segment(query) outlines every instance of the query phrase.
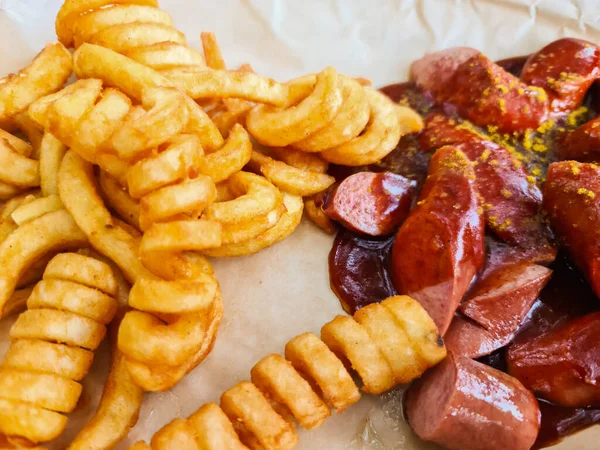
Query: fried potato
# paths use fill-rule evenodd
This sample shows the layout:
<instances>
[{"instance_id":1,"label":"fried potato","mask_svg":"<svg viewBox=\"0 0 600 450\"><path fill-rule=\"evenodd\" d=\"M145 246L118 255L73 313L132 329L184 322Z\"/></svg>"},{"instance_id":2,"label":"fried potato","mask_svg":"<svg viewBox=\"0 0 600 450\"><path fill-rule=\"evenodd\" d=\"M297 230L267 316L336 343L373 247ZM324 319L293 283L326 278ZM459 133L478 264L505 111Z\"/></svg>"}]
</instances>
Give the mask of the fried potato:
<instances>
[{"instance_id":1,"label":"fried potato","mask_svg":"<svg viewBox=\"0 0 600 450\"><path fill-rule=\"evenodd\" d=\"M134 284L130 298L131 306L143 311L157 313L168 313L182 315L177 319L166 325L152 315L137 311L127 313L119 329L119 347L123 352L136 360L150 364L157 363L174 366L182 365L193 356L204 340L204 317L209 313L218 289L216 281L210 275L196 281L181 281L173 282L142 280ZM165 304L164 295L173 300L173 304Z\"/></svg>"},{"instance_id":2,"label":"fried potato","mask_svg":"<svg viewBox=\"0 0 600 450\"><path fill-rule=\"evenodd\" d=\"M32 149L31 153L23 156L29 156L35 159L40 159L41 145L44 133L42 131L29 115L27 109L26 109L14 116L14 121L16 125L29 142Z\"/></svg>"},{"instance_id":3,"label":"fried potato","mask_svg":"<svg viewBox=\"0 0 600 450\"><path fill-rule=\"evenodd\" d=\"M434 321L418 302L407 296L397 296L389 298L381 304L393 313L396 319L402 326L415 350L420 356L425 361L431 366L435 365L446 357L446 349Z\"/></svg>"},{"instance_id":4,"label":"fried potato","mask_svg":"<svg viewBox=\"0 0 600 450\"><path fill-rule=\"evenodd\" d=\"M188 111L184 95L176 89L168 88L149 88L142 91L142 103L147 112L140 117L130 117L115 131L104 148L114 150L119 157L127 161L138 159L153 148L163 144L183 130L188 120Z\"/></svg>"},{"instance_id":5,"label":"fried potato","mask_svg":"<svg viewBox=\"0 0 600 450\"><path fill-rule=\"evenodd\" d=\"M40 174L39 161L27 157L20 154L10 143L9 139L0 139L0 181L19 188L26 188L40 186Z\"/></svg>"},{"instance_id":6,"label":"fried potato","mask_svg":"<svg viewBox=\"0 0 600 450\"><path fill-rule=\"evenodd\" d=\"M393 372L377 343L371 338L366 330L351 318L343 316L337 316L334 320L325 325L321 330L321 339L339 358L350 363L351 367L356 370L363 382L363 391L375 394L380 394L392 388L396 383Z\"/></svg>"},{"instance_id":7,"label":"fried potato","mask_svg":"<svg viewBox=\"0 0 600 450\"><path fill-rule=\"evenodd\" d=\"M80 80L55 94L41 99L31 105L29 111L33 119L66 146L74 150L85 160L96 164L123 183L130 164L120 159L115 155L98 151L99 147L109 139L131 111L131 102L128 97L115 89L110 88L102 91L102 84L100 80Z\"/></svg>"},{"instance_id":8,"label":"fried potato","mask_svg":"<svg viewBox=\"0 0 600 450\"><path fill-rule=\"evenodd\" d=\"M44 133L40 146L39 171L40 169L40 186L43 196L58 195L58 171L63 157L67 150L66 146L49 133Z\"/></svg>"},{"instance_id":9,"label":"fried potato","mask_svg":"<svg viewBox=\"0 0 600 450\"><path fill-rule=\"evenodd\" d=\"M201 38L202 46L207 66L212 69L221 70L226 70L226 65L222 55L221 50L219 46L214 33L206 32L202 32L200 36Z\"/></svg>"},{"instance_id":10,"label":"fried potato","mask_svg":"<svg viewBox=\"0 0 600 450\"><path fill-rule=\"evenodd\" d=\"M145 390L155 392L168 390L172 387L206 358L213 348L219 326L221 321L223 310L223 305L220 288L213 302L209 313L198 318L204 322L205 337L201 345L193 356L187 360L184 364L176 366L158 365L149 365L127 358L127 368L132 378L137 385L143 387ZM186 339L182 335L181 339Z\"/></svg>"},{"instance_id":11,"label":"fried potato","mask_svg":"<svg viewBox=\"0 0 600 450\"><path fill-rule=\"evenodd\" d=\"M55 28L59 41L66 46L71 46L73 43L75 25L79 16L89 11L111 5L127 4L142 5L146 5L154 7L158 7L158 0L68 0L64 2L59 11L55 23Z\"/></svg>"},{"instance_id":12,"label":"fried potato","mask_svg":"<svg viewBox=\"0 0 600 450\"><path fill-rule=\"evenodd\" d=\"M47 213L64 209L64 207L58 195L50 195L50 196L39 198L25 203L14 210L11 215L12 220L19 226L24 224Z\"/></svg>"},{"instance_id":13,"label":"fried potato","mask_svg":"<svg viewBox=\"0 0 600 450\"><path fill-rule=\"evenodd\" d=\"M293 368L291 363L279 355L273 354L262 359L251 369L251 381L271 401L288 408L293 416L304 428L309 429L315 428L331 415L330 410L312 389L309 383Z\"/></svg>"},{"instance_id":14,"label":"fried potato","mask_svg":"<svg viewBox=\"0 0 600 450\"><path fill-rule=\"evenodd\" d=\"M16 115L27 108L31 103L39 98L57 91L66 83L72 72L72 60L71 55L67 49L59 43L53 43L47 45L34 59L30 65L16 74L10 75L0 80L0 122L10 121Z\"/></svg>"},{"instance_id":15,"label":"fried potato","mask_svg":"<svg viewBox=\"0 0 600 450\"><path fill-rule=\"evenodd\" d=\"M125 23L116 25L101 30L90 36L87 42L107 48L123 54L129 50L150 45L161 42L173 42L182 45L187 45L185 35L171 26L158 23L138 22Z\"/></svg>"},{"instance_id":16,"label":"fried potato","mask_svg":"<svg viewBox=\"0 0 600 450\"><path fill-rule=\"evenodd\" d=\"M5 304L3 312L4 316L2 317L7 317L12 315L18 313L22 312L26 307L26 303L33 289L33 286L29 286L24 288L15 290L12 295L9 299Z\"/></svg>"},{"instance_id":17,"label":"fried potato","mask_svg":"<svg viewBox=\"0 0 600 450\"><path fill-rule=\"evenodd\" d=\"M59 191L61 199L81 229L89 238L91 243L98 251L112 259L124 273L129 282L133 282L142 278L154 278L153 274L140 263L139 250L140 238L129 233L115 222L106 208L97 191L92 171L92 166L70 149L64 156L59 173Z\"/></svg>"},{"instance_id":18,"label":"fried potato","mask_svg":"<svg viewBox=\"0 0 600 450\"><path fill-rule=\"evenodd\" d=\"M186 179L190 171L194 170L202 162L203 154L199 138L195 135L186 135L182 134L171 140L170 144L164 151L142 160L132 166L127 175L127 184L131 197L139 199L157 189Z\"/></svg>"},{"instance_id":19,"label":"fried potato","mask_svg":"<svg viewBox=\"0 0 600 450\"><path fill-rule=\"evenodd\" d=\"M0 276L0 312L2 312L5 304L12 295L21 276L33 263L44 255L54 250L81 247L87 245L87 239L84 233L78 228L70 214L63 209L45 214L25 224L14 231L0 246L0 265L5 269Z\"/></svg>"},{"instance_id":20,"label":"fried potato","mask_svg":"<svg viewBox=\"0 0 600 450\"><path fill-rule=\"evenodd\" d=\"M117 87L128 96L141 101L144 88L161 87L172 87L173 83L156 71L112 50L95 45L86 43L80 46L73 55L74 73L80 78L96 78L111 86Z\"/></svg>"},{"instance_id":21,"label":"fried potato","mask_svg":"<svg viewBox=\"0 0 600 450\"><path fill-rule=\"evenodd\" d=\"M332 235L337 232L337 227L333 221L326 215L320 207L316 206L313 196L304 200L304 205L307 217L320 228L328 234Z\"/></svg>"},{"instance_id":22,"label":"fried potato","mask_svg":"<svg viewBox=\"0 0 600 450\"><path fill-rule=\"evenodd\" d=\"M298 437L292 425L286 421L273 410L261 391L250 382L242 381L222 395L220 404L222 409L232 422L243 443L252 448L267 448L292 449L298 442Z\"/></svg>"},{"instance_id":23,"label":"fried potato","mask_svg":"<svg viewBox=\"0 0 600 450\"><path fill-rule=\"evenodd\" d=\"M259 142L264 145L274 147L284 147L299 141L324 128L335 116L342 103L342 96L339 86L337 73L334 68L328 67L318 75L313 92L296 105L284 110L278 109L265 105L258 105L249 112L246 121L247 128L251 135Z\"/></svg>"},{"instance_id":24,"label":"fried potato","mask_svg":"<svg viewBox=\"0 0 600 450\"><path fill-rule=\"evenodd\" d=\"M415 351L408 337L401 326L397 323L394 315L386 308L378 304L371 304L360 309L354 315L355 320L366 330L384 356L392 370L397 384L403 384L408 383L419 376L428 366Z\"/></svg>"},{"instance_id":25,"label":"fried potato","mask_svg":"<svg viewBox=\"0 0 600 450\"><path fill-rule=\"evenodd\" d=\"M39 191L35 190L29 190L31 191L26 191L9 199L0 209L0 244L14 231L19 227L12 218L11 216L14 211L21 206L38 198L40 195Z\"/></svg>"},{"instance_id":26,"label":"fried potato","mask_svg":"<svg viewBox=\"0 0 600 450\"><path fill-rule=\"evenodd\" d=\"M323 151L321 155L324 159L332 163L354 166L370 164L380 160L394 149L398 143L402 133L398 117L396 106L389 98L375 90L369 88L365 88L371 112L368 124L362 134L343 144Z\"/></svg>"},{"instance_id":27,"label":"fried potato","mask_svg":"<svg viewBox=\"0 0 600 450\"><path fill-rule=\"evenodd\" d=\"M318 388L326 402L332 406L336 412L340 413L360 399L360 393L356 385L342 363L330 349L314 333L305 333L296 337L287 343L285 349L285 356L292 364L295 369L307 379L313 381Z\"/></svg>"},{"instance_id":28,"label":"fried potato","mask_svg":"<svg viewBox=\"0 0 600 450\"><path fill-rule=\"evenodd\" d=\"M304 152L288 147L283 148L277 147L267 148L266 152L274 158L283 162L295 168L305 171L321 173L326 173L328 168L328 163L318 155Z\"/></svg>"},{"instance_id":29,"label":"fried potato","mask_svg":"<svg viewBox=\"0 0 600 450\"><path fill-rule=\"evenodd\" d=\"M275 186L256 175L246 172L238 172L228 180L229 189L233 192L235 198L231 200L213 203L205 211L205 217L208 219L218 221L222 223L239 223L268 213L274 209L279 194Z\"/></svg>"},{"instance_id":30,"label":"fried potato","mask_svg":"<svg viewBox=\"0 0 600 450\"><path fill-rule=\"evenodd\" d=\"M95 10L91 5L89 10L82 11L82 14L73 19L72 24L73 43L75 48L88 41L98 33L117 25L127 24L135 22L141 22L151 24L158 24L166 26L173 26L172 19L168 13L155 7L148 5L139 5L134 2L128 2L129 4L119 5L118 2L111 2L114 6L107 8L101 7Z\"/></svg>"},{"instance_id":31,"label":"fried potato","mask_svg":"<svg viewBox=\"0 0 600 450\"><path fill-rule=\"evenodd\" d=\"M243 169L246 164L250 161L252 153L252 146L249 136L241 125L237 124L233 126L225 143L221 148L211 153L204 156L202 163L198 166L200 172L211 177L214 182L217 183L226 180Z\"/></svg>"},{"instance_id":32,"label":"fried potato","mask_svg":"<svg viewBox=\"0 0 600 450\"><path fill-rule=\"evenodd\" d=\"M292 449L298 442L292 421L294 417L304 427L310 429L322 423L330 414L327 404L331 405L338 413L360 400L360 392L342 361L349 361L363 379L363 390L367 392L392 388L400 382L410 381L406 370L416 364L421 370L412 373L413 378L420 376L427 368L441 360L426 362L417 356L416 360L406 361L418 354L420 345L428 346L429 336L423 332L433 321L424 319L427 314L418 302L408 297L391 297L378 304L370 305L356 313L354 318L339 316L322 328L323 341L312 333L304 333L289 341L285 349L285 359L278 355L269 355L257 363L251 371L252 383L244 380L221 395L221 407L209 402L186 420L176 419L156 433L152 441L152 450L169 450L173 444L189 449L254 448ZM411 331L406 331L405 321L396 320L401 311ZM140 441L132 449L151 448Z\"/></svg>"},{"instance_id":33,"label":"fried potato","mask_svg":"<svg viewBox=\"0 0 600 450\"><path fill-rule=\"evenodd\" d=\"M302 216L303 206L302 198L285 193L283 193L283 201L286 211L275 225L263 233L252 239L235 244L229 244L214 248L204 250L203 253L209 256L218 257L225 257L242 256L256 253L284 239L288 236L296 229L300 222Z\"/></svg>"},{"instance_id":34,"label":"fried potato","mask_svg":"<svg viewBox=\"0 0 600 450\"><path fill-rule=\"evenodd\" d=\"M335 117L328 126L304 139L293 144L295 148L307 152L319 152L335 146L340 145L357 136L361 133L367 124L369 119L369 105L367 96L365 90L355 81L345 77L340 77L342 82L341 94L342 96L342 104Z\"/></svg>"},{"instance_id":35,"label":"fried potato","mask_svg":"<svg viewBox=\"0 0 600 450\"><path fill-rule=\"evenodd\" d=\"M43 280L35 286L27 302L27 311L18 316L10 331L12 343L0 368L0 402L6 400L16 402L18 406L12 413L4 412L7 417L6 424L0 425L0 430L9 435L17 435L37 442L49 435L55 436L64 429L64 422L56 418L53 431L47 427L53 423L45 423L32 416L18 417L19 426L14 423L14 414L18 414L18 407L31 407L42 408L49 413L67 413L73 411L83 390L79 382L89 369L92 358L91 352L97 348L106 333L106 324L111 321L117 310L117 300L104 292L116 293L116 282L111 267L90 257L71 253L64 253L57 256L49 263Z\"/></svg>"},{"instance_id":36,"label":"fried potato","mask_svg":"<svg viewBox=\"0 0 600 450\"><path fill-rule=\"evenodd\" d=\"M262 77L253 73L246 72L219 70L207 70L203 68L193 67L183 67L162 71L161 74L195 100L209 98L236 98L283 107L287 102L288 93L287 86L269 78Z\"/></svg>"},{"instance_id":37,"label":"fried potato","mask_svg":"<svg viewBox=\"0 0 600 450\"><path fill-rule=\"evenodd\" d=\"M159 71L185 66L193 66L204 67L205 63L203 54L189 47L177 43L169 42L159 42L154 44L143 47L134 48L124 52L126 56L146 66Z\"/></svg>"},{"instance_id":38,"label":"fried potato","mask_svg":"<svg viewBox=\"0 0 600 450\"><path fill-rule=\"evenodd\" d=\"M258 151L253 151L249 167L261 173L276 186L283 191L294 195L305 196L313 195L326 189L335 182L335 178L324 173L318 172L314 172L300 169L269 157Z\"/></svg>"},{"instance_id":39,"label":"fried potato","mask_svg":"<svg viewBox=\"0 0 600 450\"><path fill-rule=\"evenodd\" d=\"M0 432L9 435L21 436L32 442L46 442L57 438L64 430L67 424L67 417L59 413L31 405L0 398ZM35 423L35 427L31 425Z\"/></svg>"},{"instance_id":40,"label":"fried potato","mask_svg":"<svg viewBox=\"0 0 600 450\"><path fill-rule=\"evenodd\" d=\"M98 182L102 197L109 208L113 210L118 216L128 224L138 230L140 230L140 222L139 218L140 214L139 206L139 202L130 196L126 188L121 185L116 179L106 172L101 170L98 176Z\"/></svg>"},{"instance_id":41,"label":"fried potato","mask_svg":"<svg viewBox=\"0 0 600 450\"><path fill-rule=\"evenodd\" d=\"M143 390L134 383L128 372L124 356L117 348L117 336L120 320L128 308L129 285L121 272L112 261L93 252L88 251L84 254L101 260L112 268L116 284L116 298L119 304L119 310L109 328L109 334L111 342L112 358L110 370L105 383L100 403L93 418L88 422L69 445L68 450L87 450L92 449L99 450L113 447L124 437L137 421L143 398Z\"/></svg>"},{"instance_id":42,"label":"fried potato","mask_svg":"<svg viewBox=\"0 0 600 450\"><path fill-rule=\"evenodd\" d=\"M188 123L183 131L185 133L194 134L198 136L202 147L206 153L211 153L222 147L224 143L223 138L218 129L203 109L198 104L188 97L186 99L188 106L189 118Z\"/></svg>"}]
</instances>

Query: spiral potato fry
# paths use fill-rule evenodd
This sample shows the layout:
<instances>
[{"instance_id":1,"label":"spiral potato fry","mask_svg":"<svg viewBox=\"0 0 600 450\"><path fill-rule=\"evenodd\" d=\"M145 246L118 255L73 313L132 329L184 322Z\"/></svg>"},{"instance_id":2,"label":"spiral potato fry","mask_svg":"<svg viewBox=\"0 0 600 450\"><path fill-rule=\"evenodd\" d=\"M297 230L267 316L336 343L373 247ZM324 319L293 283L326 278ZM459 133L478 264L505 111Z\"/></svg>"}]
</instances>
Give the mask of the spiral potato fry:
<instances>
[{"instance_id":1,"label":"spiral potato fry","mask_svg":"<svg viewBox=\"0 0 600 450\"><path fill-rule=\"evenodd\" d=\"M100 46L122 54L137 62L161 72L170 83L180 88L194 99L217 98L238 98L283 106L287 103L288 90L287 86L247 71L207 70L202 54L187 46L187 41L183 33L175 29L169 15L158 8L158 2L151 0L67 0L60 9L55 24L58 37L64 45L79 48L85 43Z\"/></svg>"},{"instance_id":2,"label":"spiral potato fry","mask_svg":"<svg viewBox=\"0 0 600 450\"><path fill-rule=\"evenodd\" d=\"M22 128L24 124L23 119L18 117L32 102L44 96L57 91L63 87L72 73L72 59L68 50L59 43L53 43L48 45L33 59L32 63L17 74L12 74L0 79L0 125L13 127L18 124Z\"/></svg>"},{"instance_id":3,"label":"spiral potato fry","mask_svg":"<svg viewBox=\"0 0 600 450\"><path fill-rule=\"evenodd\" d=\"M150 445L139 441L130 450L194 450L249 449L281 450L294 448L299 440L294 428L294 419L307 430L317 427L330 415L330 406L339 414L360 399L360 393L351 375L350 366L362 380L362 390L369 393L381 393L420 376L427 369L446 357L446 351L435 324L418 302L406 296L389 297L380 304L371 304L358 311L354 317L338 316L321 329L321 339L311 333L305 333L289 341L285 349L285 358L274 353L262 359L251 369L251 381L242 381L222 395L220 407L213 403L206 404L186 419L176 419L155 434Z\"/></svg>"},{"instance_id":4,"label":"spiral potato fry","mask_svg":"<svg viewBox=\"0 0 600 450\"><path fill-rule=\"evenodd\" d=\"M117 284L111 268L106 264L92 258L72 253L62 253L53 258L46 267L43 280L36 285L27 301L28 310L20 315L10 331L11 345L0 367L0 432L9 436L19 436L35 443L48 441L60 435L66 426L67 418L63 415L74 410L82 390L81 380L87 373L93 359L93 353L105 336L107 324L111 321L117 310Z\"/></svg>"},{"instance_id":5,"label":"spiral potato fry","mask_svg":"<svg viewBox=\"0 0 600 450\"><path fill-rule=\"evenodd\" d=\"M403 112L406 119L399 114L397 105L384 95L375 90L360 85L358 81L339 75L333 68L329 67L315 76L306 76L288 83L290 91L289 103L290 107L281 109L266 105L259 105L252 109L246 119L246 125L251 135L262 144L271 147L292 147L305 152L319 152L324 159L333 163L351 166L367 165L377 162L395 148L402 134L413 130L403 126L404 120L413 123L417 113L405 107Z\"/></svg>"},{"instance_id":6,"label":"spiral potato fry","mask_svg":"<svg viewBox=\"0 0 600 450\"><path fill-rule=\"evenodd\" d=\"M200 219L202 212L216 198L216 188L211 176L203 174L204 155L199 134L186 133L191 121L204 120L188 102L187 96L172 88L150 88L143 91L142 106L132 106L128 97L113 88L103 90L101 80L90 79L79 81L63 90L32 105L30 115L48 131L86 160L96 163L108 172L117 167L111 175L126 186L132 201L139 200L139 214L137 224L144 234L136 250L142 263L157 279L139 271L130 278L134 285L130 294L130 306L138 310L125 315L119 331L119 348L126 356L128 367L135 382L147 390L167 390L203 359L210 349L215 332L207 333L218 321L220 314L214 307L220 292L208 261L195 252L221 245L221 226L218 222ZM100 244L99 250L109 255L116 250L106 248L99 238L93 220L89 225L73 207L72 197L81 196L81 189L69 185L78 182L77 178L66 176L59 184L60 197L68 199L67 206L94 245ZM89 170L67 152L61 171ZM102 205L101 215L113 222ZM226 147L236 136L231 135L222 147ZM94 185L84 188L96 194ZM131 266L122 269L131 274ZM115 231L123 236L127 231Z\"/></svg>"},{"instance_id":7,"label":"spiral potato fry","mask_svg":"<svg viewBox=\"0 0 600 450\"><path fill-rule=\"evenodd\" d=\"M38 160L32 158L33 149L32 145L4 130L0 129L0 201L4 200L8 200L31 188L40 186L40 165Z\"/></svg>"}]
</instances>

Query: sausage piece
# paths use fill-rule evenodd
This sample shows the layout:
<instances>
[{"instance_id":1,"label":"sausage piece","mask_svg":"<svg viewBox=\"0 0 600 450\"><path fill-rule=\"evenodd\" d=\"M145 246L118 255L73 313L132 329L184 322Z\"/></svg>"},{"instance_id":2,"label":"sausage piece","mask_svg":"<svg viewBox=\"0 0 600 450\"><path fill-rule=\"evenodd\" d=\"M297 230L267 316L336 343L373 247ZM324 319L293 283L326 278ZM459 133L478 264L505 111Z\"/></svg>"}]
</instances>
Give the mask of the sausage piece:
<instances>
[{"instance_id":1,"label":"sausage piece","mask_svg":"<svg viewBox=\"0 0 600 450\"><path fill-rule=\"evenodd\" d=\"M566 135L562 144L558 146L558 158L561 160L574 160L582 162L591 162L600 160L600 117L597 117L574 130Z\"/></svg>"},{"instance_id":2,"label":"sausage piece","mask_svg":"<svg viewBox=\"0 0 600 450\"><path fill-rule=\"evenodd\" d=\"M516 379L502 372L467 358L449 353L448 357L440 364L426 372L424 376L408 389L406 401L406 413L411 427L421 439L435 442L446 448L453 450L529 450L535 442L540 426L540 410L535 397Z\"/></svg>"},{"instance_id":3,"label":"sausage piece","mask_svg":"<svg viewBox=\"0 0 600 450\"><path fill-rule=\"evenodd\" d=\"M573 161L562 161L550 165L544 188L544 207L548 214L552 226L567 249L571 258L586 276L596 295L600 297L600 235L597 230L600 222L600 166L589 163L581 163Z\"/></svg>"},{"instance_id":4,"label":"sausage piece","mask_svg":"<svg viewBox=\"0 0 600 450\"><path fill-rule=\"evenodd\" d=\"M455 317L445 337L447 347L455 353L472 358L479 358L507 345L512 340L537 299L542 289L549 281L552 271L546 267L527 263L522 263L499 268L477 281L461 304L459 310L467 317Z\"/></svg>"},{"instance_id":5,"label":"sausage piece","mask_svg":"<svg viewBox=\"0 0 600 450\"><path fill-rule=\"evenodd\" d=\"M441 334L445 334L459 303L484 260L484 234L483 219L475 188L473 167L465 155L455 147L447 146L438 150L431 160L428 178L424 185L419 201L397 233L392 252L392 278L399 293L408 295L420 302L434 320Z\"/></svg>"},{"instance_id":6,"label":"sausage piece","mask_svg":"<svg viewBox=\"0 0 600 450\"><path fill-rule=\"evenodd\" d=\"M536 53L531 55L527 61L521 73L521 78L525 83L545 89L550 98L550 109L554 112L563 112L573 110L581 104L586 93L594 81L600 77L600 47L588 41L572 38L563 38L549 44Z\"/></svg>"},{"instance_id":7,"label":"sausage piece","mask_svg":"<svg viewBox=\"0 0 600 450\"><path fill-rule=\"evenodd\" d=\"M552 271L545 267L533 264L517 264L498 269L476 283L460 306L461 312L495 335L512 337L526 316L537 299L542 289L549 281Z\"/></svg>"},{"instance_id":8,"label":"sausage piece","mask_svg":"<svg viewBox=\"0 0 600 450\"><path fill-rule=\"evenodd\" d=\"M466 124L438 113L432 113L426 119L424 131L419 137L420 147L425 150L432 150L444 145L455 145L470 159L474 166L478 190L484 201L483 206L487 227L503 240L511 244L515 244L523 248L537 249L535 262L549 263L553 261L557 251L548 238L547 228L541 215L542 205L542 193L522 164L503 147L487 139Z\"/></svg>"},{"instance_id":9,"label":"sausage piece","mask_svg":"<svg viewBox=\"0 0 600 450\"><path fill-rule=\"evenodd\" d=\"M449 83L452 77L460 65L472 57L481 53L477 50L469 47L457 47L435 52L427 53L421 58L413 62L410 69L410 79L415 82L424 90L430 92L435 96L441 95L444 91L444 86Z\"/></svg>"},{"instance_id":10,"label":"sausage piece","mask_svg":"<svg viewBox=\"0 0 600 450\"><path fill-rule=\"evenodd\" d=\"M523 382L525 386L532 390L538 395L559 405L573 407L600 406L600 346L600 311L580 318L573 319L540 335L533 336L521 342L517 342L510 347L507 357L509 372Z\"/></svg>"},{"instance_id":11,"label":"sausage piece","mask_svg":"<svg viewBox=\"0 0 600 450\"><path fill-rule=\"evenodd\" d=\"M507 345L510 341L510 337L495 338L493 334L472 320L463 316L458 315L454 317L450 326L444 337L444 341L447 349L457 355L463 356L474 359L493 353L494 351Z\"/></svg>"},{"instance_id":12,"label":"sausage piece","mask_svg":"<svg viewBox=\"0 0 600 450\"><path fill-rule=\"evenodd\" d=\"M519 132L529 128L535 129L548 118L549 108L548 94L541 88L527 85L479 52L467 51L459 49L451 49L428 55L414 63L411 68L412 77L419 86L433 94L438 103L448 103L454 106L459 115L480 126L496 126L500 132L508 133Z\"/></svg>"},{"instance_id":13,"label":"sausage piece","mask_svg":"<svg viewBox=\"0 0 600 450\"><path fill-rule=\"evenodd\" d=\"M372 172L361 172L350 176L318 198L315 202L322 203L321 208L328 217L339 222L349 230L373 236L389 235L395 231L398 226L406 217L413 202L416 186L416 182L391 172L376 173Z\"/></svg>"}]
</instances>

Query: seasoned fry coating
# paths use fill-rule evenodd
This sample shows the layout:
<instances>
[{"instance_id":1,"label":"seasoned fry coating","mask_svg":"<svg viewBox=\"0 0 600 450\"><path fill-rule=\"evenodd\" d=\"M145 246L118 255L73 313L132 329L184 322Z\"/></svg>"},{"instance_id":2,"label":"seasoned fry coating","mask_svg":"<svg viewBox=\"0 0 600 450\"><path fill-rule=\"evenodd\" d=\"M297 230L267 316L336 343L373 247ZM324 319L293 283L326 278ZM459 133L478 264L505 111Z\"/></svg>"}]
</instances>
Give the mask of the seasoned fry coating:
<instances>
[{"instance_id":1,"label":"seasoned fry coating","mask_svg":"<svg viewBox=\"0 0 600 450\"><path fill-rule=\"evenodd\" d=\"M352 367L362 380L364 392L384 392L401 383L408 383L445 358L446 351L436 326L418 302L406 296L396 296L359 310L353 318L339 316L322 328L322 340L312 333L305 333L293 339L285 346L285 357L273 354L262 359L251 370L251 381L242 381L222 395L220 407L213 403L206 404L187 419L176 419L156 433L150 445L139 442L129 450L166 450L173 449L198 450L245 449L286 450L294 448L299 440L294 428L294 419L307 429L318 427L330 414L327 404L340 413L360 399L360 392L343 360L351 363Z\"/></svg>"},{"instance_id":2,"label":"seasoned fry coating","mask_svg":"<svg viewBox=\"0 0 600 450\"><path fill-rule=\"evenodd\" d=\"M325 160L333 163L351 166L367 165L379 161L396 147L402 135L420 130L422 123L417 113L408 108L396 106L389 98L375 90L362 86L356 81L338 74L333 68L329 67L318 74L302 77L287 84L289 88L288 106L283 109L265 105L257 105L247 114L246 125L251 135L263 145L273 147L291 147L306 152L318 152Z\"/></svg>"},{"instance_id":3,"label":"seasoned fry coating","mask_svg":"<svg viewBox=\"0 0 600 450\"><path fill-rule=\"evenodd\" d=\"M108 265L93 258L73 253L58 254L50 261L44 274L44 279L35 286L27 302L28 310L20 315L10 331L12 344L0 366L0 431L9 436L20 436L35 443L49 440L58 436L66 424L66 417L59 413L69 413L74 409L82 391L80 381L86 374L93 360L93 353L106 334L106 326L113 318L117 310L117 284L112 270Z\"/></svg>"}]
</instances>

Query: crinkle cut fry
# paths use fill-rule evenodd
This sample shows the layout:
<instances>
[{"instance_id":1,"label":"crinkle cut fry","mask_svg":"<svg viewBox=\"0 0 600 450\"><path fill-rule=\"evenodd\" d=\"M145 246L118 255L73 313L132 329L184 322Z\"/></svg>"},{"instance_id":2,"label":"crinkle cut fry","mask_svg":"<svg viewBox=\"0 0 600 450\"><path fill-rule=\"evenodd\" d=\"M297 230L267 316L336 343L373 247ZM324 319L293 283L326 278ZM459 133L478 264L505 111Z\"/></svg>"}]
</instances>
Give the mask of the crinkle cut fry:
<instances>
[{"instance_id":1,"label":"crinkle cut fry","mask_svg":"<svg viewBox=\"0 0 600 450\"><path fill-rule=\"evenodd\" d=\"M76 253L60 253L49 262L44 273L44 278L36 285L27 301L27 310L19 316L10 331L11 343L0 369L0 432L11 437L17 436L34 443L50 441L60 435L66 425L67 418L62 414L71 412L75 408L82 390L80 381L87 373L93 359L93 353L106 334L106 326L113 318L117 310L117 283L111 267L96 259Z\"/></svg>"},{"instance_id":2,"label":"crinkle cut fry","mask_svg":"<svg viewBox=\"0 0 600 450\"><path fill-rule=\"evenodd\" d=\"M285 450L294 448L299 440L294 428L294 419L307 429L317 427L330 415L329 406L340 412L360 400L360 392L351 375L355 371L363 381L363 391L380 393L419 376L427 369L445 358L446 350L433 321L416 301L406 296L396 296L364 308L352 318L339 316L322 328L322 340L312 333L305 333L289 341L285 349L285 358L279 355L269 355L254 366L251 372L251 381L242 381L221 396L220 407L214 403L206 404L187 419L176 419L155 434L150 444L138 442L130 450L168 450L175 441L182 450L252 449ZM400 342L405 347L397 354L388 350ZM410 353L412 360L405 359Z\"/></svg>"}]
</instances>

